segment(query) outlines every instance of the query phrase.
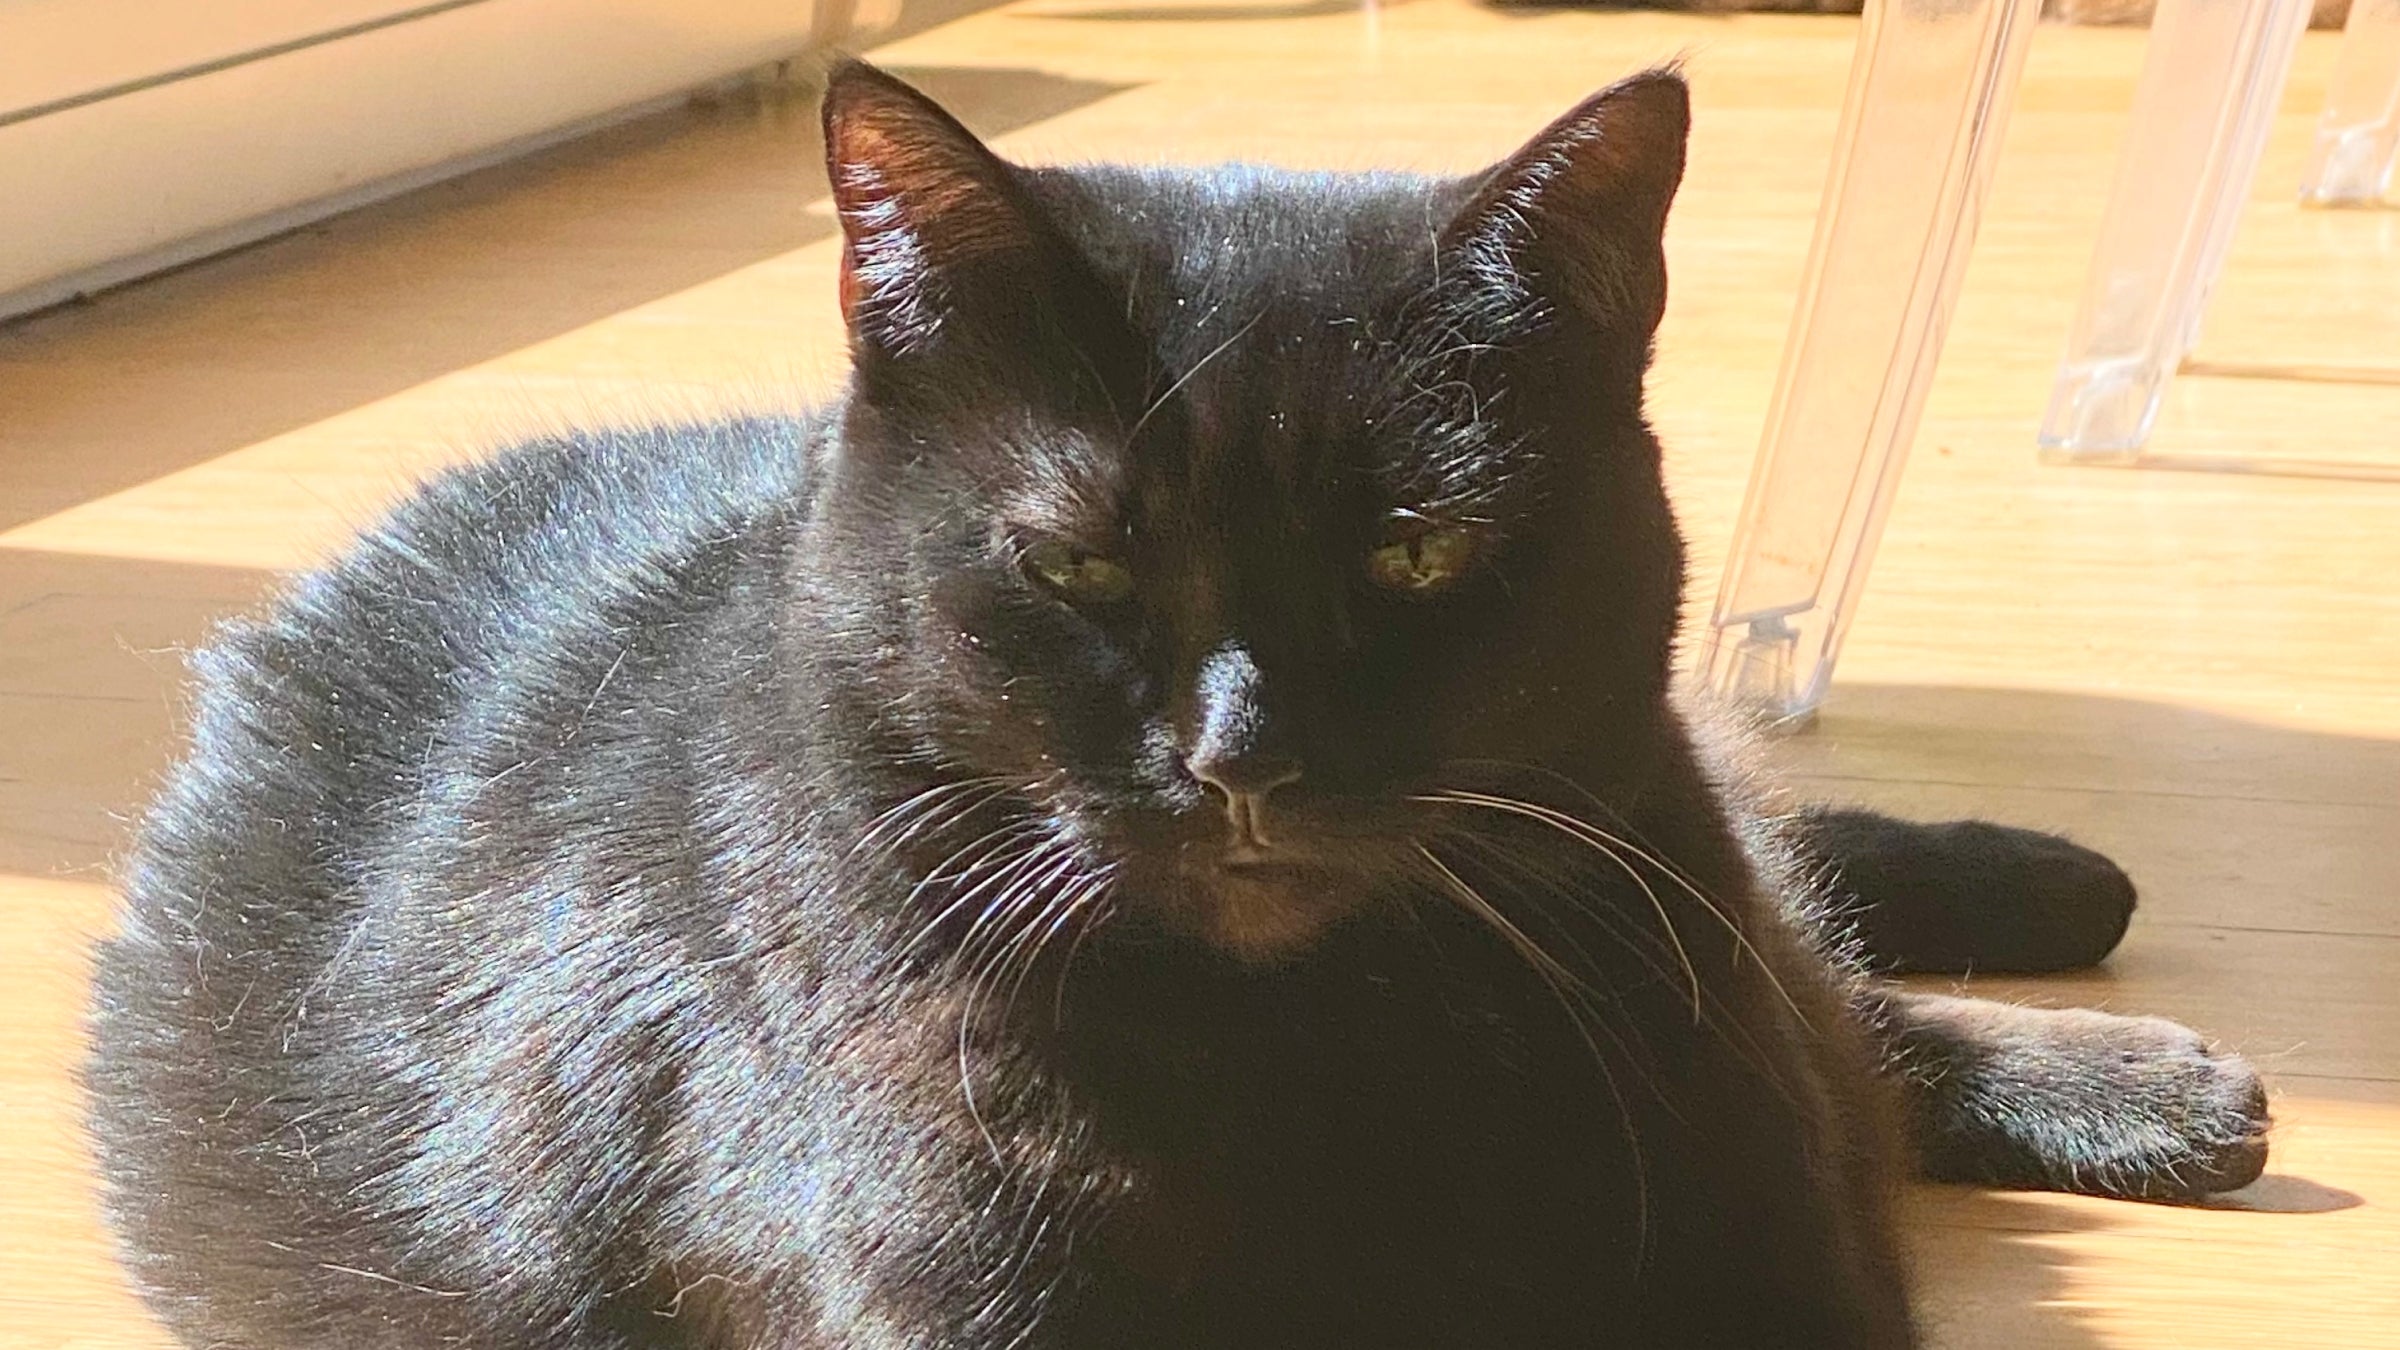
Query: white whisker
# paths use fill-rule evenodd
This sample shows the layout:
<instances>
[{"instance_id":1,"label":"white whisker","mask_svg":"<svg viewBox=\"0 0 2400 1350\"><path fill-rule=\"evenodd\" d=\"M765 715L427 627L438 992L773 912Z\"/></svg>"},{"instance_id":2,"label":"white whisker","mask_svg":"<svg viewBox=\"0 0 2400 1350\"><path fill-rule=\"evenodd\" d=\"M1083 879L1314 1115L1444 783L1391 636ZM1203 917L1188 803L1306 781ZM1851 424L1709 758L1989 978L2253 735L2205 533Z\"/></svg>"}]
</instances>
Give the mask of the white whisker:
<instances>
[{"instance_id":1,"label":"white whisker","mask_svg":"<svg viewBox=\"0 0 2400 1350\"><path fill-rule=\"evenodd\" d=\"M1477 848L1488 863L1510 870L1524 883L1536 887L1545 898L1567 904L1599 925L1601 930L1644 969L1668 985L1676 983L1676 973L1659 954L1670 950L1659 936L1625 916L1579 896L1558 877L1545 875L1489 838L1470 830L1449 830L1443 837ZM1789 1086L1773 1065L1758 1037L1735 1016L1720 997L1703 985L1701 990L1707 1010L1700 1022L1789 1100ZM1589 954L1569 936L1568 940L1588 962Z\"/></svg>"},{"instance_id":2,"label":"white whisker","mask_svg":"<svg viewBox=\"0 0 2400 1350\"><path fill-rule=\"evenodd\" d=\"M1467 912L1494 930L1543 981L1592 1055L1595 1066L1620 1115L1621 1127L1634 1160L1637 1221L1637 1274L1647 1248L1649 1207L1646 1163L1630 1109L1593 1031L1595 1027L1630 1057L1630 1053L1612 1029L1590 1017L1588 1005L1581 1011L1569 993L1570 984L1596 999L1597 991L1562 965L1422 842L1415 842L1416 852L1433 868L1454 900Z\"/></svg>"},{"instance_id":3,"label":"white whisker","mask_svg":"<svg viewBox=\"0 0 2400 1350\"><path fill-rule=\"evenodd\" d=\"M1644 877L1612 848L1587 838L1584 842L1589 843L1636 884L1657 914L1667 939L1674 949L1688 982L1695 1026L1702 1017L1701 980L1665 905ZM1417 796L1412 800L1479 806L1526 816L1546 824L1559 825L1543 809L1510 799L1453 790Z\"/></svg>"},{"instance_id":4,"label":"white whisker","mask_svg":"<svg viewBox=\"0 0 2400 1350\"><path fill-rule=\"evenodd\" d=\"M1077 864L1073 852L1054 840L1044 840L1016 867L1017 878L987 904L961 941L956 955L967 965L968 977L957 1030L957 1060L962 1094L969 1116L986 1142L996 1163L1006 1172L1010 1165L978 1103L973 1082L971 1044L979 1004L1006 974L1012 955L1029 923L1010 933L1007 917L1022 908ZM978 948L988 954L988 959L976 959Z\"/></svg>"},{"instance_id":5,"label":"white whisker","mask_svg":"<svg viewBox=\"0 0 2400 1350\"><path fill-rule=\"evenodd\" d=\"M1208 365L1229 350L1264 318L1266 311L1262 309L1179 376L1151 402L1125 435L1125 441L1129 444L1136 440L1151 418Z\"/></svg>"},{"instance_id":6,"label":"white whisker","mask_svg":"<svg viewBox=\"0 0 2400 1350\"><path fill-rule=\"evenodd\" d=\"M1509 813L1544 823L1595 848L1621 867L1627 867L1620 849L1653 866L1679 887L1732 936L1738 946L1750 956L1782 1002L1805 1027L1813 1024L1750 938L1725 910L1676 868L1640 846L1569 813L1535 803L1491 794L1449 790L1414 796L1412 800L1470 806ZM1676 935L1677 947L1689 969L1689 956ZM1656 893L1644 886L1654 904L1658 903ZM1667 918L1661 905L1662 922Z\"/></svg>"}]
</instances>

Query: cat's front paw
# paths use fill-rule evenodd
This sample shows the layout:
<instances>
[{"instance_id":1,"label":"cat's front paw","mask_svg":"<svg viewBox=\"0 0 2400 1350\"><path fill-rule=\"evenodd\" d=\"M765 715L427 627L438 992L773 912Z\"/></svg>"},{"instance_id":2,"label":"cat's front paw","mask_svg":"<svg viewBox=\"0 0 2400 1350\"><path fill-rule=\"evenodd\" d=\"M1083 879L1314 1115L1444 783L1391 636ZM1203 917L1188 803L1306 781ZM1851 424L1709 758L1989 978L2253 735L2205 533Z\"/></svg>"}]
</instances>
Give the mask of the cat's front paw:
<instances>
[{"instance_id":1,"label":"cat's front paw","mask_svg":"<svg viewBox=\"0 0 2400 1350\"><path fill-rule=\"evenodd\" d=\"M2245 1058L2215 1049L2193 1029L2156 1017L2126 1017L2079 1009L2043 1009L1917 994L1902 1004L1903 1067L1912 1080L1926 1173L1936 1179L2152 1200L2185 1201L2245 1186L2262 1174L2268 1155L2269 1107L2264 1084Z\"/></svg>"},{"instance_id":2,"label":"cat's front paw","mask_svg":"<svg viewBox=\"0 0 2400 1350\"><path fill-rule=\"evenodd\" d=\"M2104 1077L2110 1090L2120 1095L2113 1131L2104 1123L2093 1134L2102 1147L2088 1174L2099 1182L2098 1193L2153 1200L2187 1200L2244 1187L2262 1175L2268 1158L2271 1118L2265 1085L2254 1068L2239 1054L2217 1050L2190 1028L2159 1018L2120 1018L2094 1013L2110 1025L2095 1030L2119 1059L2119 1068Z\"/></svg>"}]
</instances>

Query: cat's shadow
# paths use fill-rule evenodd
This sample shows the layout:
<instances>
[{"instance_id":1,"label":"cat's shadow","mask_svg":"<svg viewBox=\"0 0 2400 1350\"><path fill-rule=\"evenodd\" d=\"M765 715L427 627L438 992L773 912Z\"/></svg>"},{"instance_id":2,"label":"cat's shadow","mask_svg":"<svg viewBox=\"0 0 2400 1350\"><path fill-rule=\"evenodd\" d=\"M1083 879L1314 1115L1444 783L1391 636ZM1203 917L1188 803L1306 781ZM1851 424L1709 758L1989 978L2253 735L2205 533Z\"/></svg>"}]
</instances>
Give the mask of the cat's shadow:
<instances>
[{"instance_id":1,"label":"cat's shadow","mask_svg":"<svg viewBox=\"0 0 2400 1350\"><path fill-rule=\"evenodd\" d=\"M2145 700L2033 691L1845 683L1810 728L1769 742L1766 757L1803 796L1861 803L1923 819L1979 815L2064 832L2119 859L2139 883L2143 900L2124 943L2101 969L2038 979L1929 979L1921 982L1992 997L2174 1016L2249 1054L2279 1098L2309 1097L2316 1112L2391 1101L2375 1010L2389 1000L2387 939L2400 933L2378 905L2400 819L2387 785L2400 779L2400 742L2299 730ZM2370 1203L2322 1168L2321 1153L2297 1173L2279 1160L2251 1187L2180 1208L1926 1186L1910 1197L1927 1325L1941 1350L2013 1350L2030 1345L2095 1350L2111 1343L2103 1328L2154 1283L2143 1272L2154 1254L2268 1226L2287 1234L2323 1215ZM2253 1273L2231 1257L2220 1272L2224 1288L2248 1285Z\"/></svg>"},{"instance_id":2,"label":"cat's shadow","mask_svg":"<svg viewBox=\"0 0 2400 1350\"><path fill-rule=\"evenodd\" d=\"M2304 1215L2336 1212L2356 1208L2366 1203L2365 1198L2357 1193L2324 1184L2299 1175L2271 1173L2242 1189L2197 1201L2193 1208L2251 1213Z\"/></svg>"}]
</instances>

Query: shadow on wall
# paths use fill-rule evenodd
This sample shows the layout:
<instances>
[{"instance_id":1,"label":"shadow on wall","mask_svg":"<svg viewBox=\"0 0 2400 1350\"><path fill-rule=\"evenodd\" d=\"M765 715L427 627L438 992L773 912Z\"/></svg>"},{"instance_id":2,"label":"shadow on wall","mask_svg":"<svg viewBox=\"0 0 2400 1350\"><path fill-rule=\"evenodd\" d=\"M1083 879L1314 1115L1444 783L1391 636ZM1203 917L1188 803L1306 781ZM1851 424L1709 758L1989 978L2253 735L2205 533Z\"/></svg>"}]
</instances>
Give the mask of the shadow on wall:
<instances>
[{"instance_id":1,"label":"shadow on wall","mask_svg":"<svg viewBox=\"0 0 2400 1350\"><path fill-rule=\"evenodd\" d=\"M0 531L332 416L831 236L820 135L813 90L771 85L660 114L354 212L166 275L0 327L0 369L43 367L42 382L0 375ZM983 135L1003 135L1131 87L1014 69L900 69ZM621 246L635 230L676 236L677 248ZM63 344L77 359L49 362Z\"/></svg>"}]
</instances>

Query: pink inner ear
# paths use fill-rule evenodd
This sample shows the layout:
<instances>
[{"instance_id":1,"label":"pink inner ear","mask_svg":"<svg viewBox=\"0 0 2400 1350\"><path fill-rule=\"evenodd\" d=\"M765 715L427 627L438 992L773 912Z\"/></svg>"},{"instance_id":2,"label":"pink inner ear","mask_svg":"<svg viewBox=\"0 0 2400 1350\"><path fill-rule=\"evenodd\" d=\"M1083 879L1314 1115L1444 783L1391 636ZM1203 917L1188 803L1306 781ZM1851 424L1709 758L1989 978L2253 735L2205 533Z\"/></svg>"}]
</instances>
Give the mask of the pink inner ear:
<instances>
[{"instance_id":1,"label":"pink inner ear","mask_svg":"<svg viewBox=\"0 0 2400 1350\"><path fill-rule=\"evenodd\" d=\"M828 170L835 206L848 232L872 254L874 237L895 231L916 242L936 265L961 262L1029 243L1030 234L1001 187L1002 166L964 129L930 106L838 112L828 117Z\"/></svg>"},{"instance_id":2,"label":"pink inner ear","mask_svg":"<svg viewBox=\"0 0 2400 1350\"><path fill-rule=\"evenodd\" d=\"M841 252L838 282L838 297L840 312L846 324L855 324L857 307L861 296L862 284L858 276L858 265L856 244L845 236Z\"/></svg>"}]
</instances>

